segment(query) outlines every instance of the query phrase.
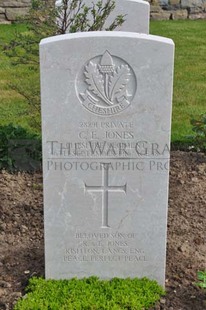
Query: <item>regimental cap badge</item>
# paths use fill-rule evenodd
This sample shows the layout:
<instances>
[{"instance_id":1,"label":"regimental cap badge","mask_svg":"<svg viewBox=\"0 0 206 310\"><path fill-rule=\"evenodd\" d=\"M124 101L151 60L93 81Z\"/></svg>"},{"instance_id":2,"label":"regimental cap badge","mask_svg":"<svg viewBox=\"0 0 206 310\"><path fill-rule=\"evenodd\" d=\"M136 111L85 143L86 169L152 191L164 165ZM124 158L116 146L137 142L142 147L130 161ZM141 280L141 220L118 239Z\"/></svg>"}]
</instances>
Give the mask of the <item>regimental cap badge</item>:
<instances>
[{"instance_id":1,"label":"regimental cap badge","mask_svg":"<svg viewBox=\"0 0 206 310\"><path fill-rule=\"evenodd\" d=\"M92 59L84 66L84 92L78 93L80 100L85 108L86 108L91 112L104 116L113 115L119 113L130 105L136 91L136 78L134 73L132 69L125 61L118 57L112 55L106 50L103 54Z\"/></svg>"},{"instance_id":2,"label":"regimental cap badge","mask_svg":"<svg viewBox=\"0 0 206 310\"><path fill-rule=\"evenodd\" d=\"M101 73L105 74L109 74L113 72L114 72L114 67L115 67L111 56L107 50L103 55L100 62L99 68Z\"/></svg>"}]
</instances>

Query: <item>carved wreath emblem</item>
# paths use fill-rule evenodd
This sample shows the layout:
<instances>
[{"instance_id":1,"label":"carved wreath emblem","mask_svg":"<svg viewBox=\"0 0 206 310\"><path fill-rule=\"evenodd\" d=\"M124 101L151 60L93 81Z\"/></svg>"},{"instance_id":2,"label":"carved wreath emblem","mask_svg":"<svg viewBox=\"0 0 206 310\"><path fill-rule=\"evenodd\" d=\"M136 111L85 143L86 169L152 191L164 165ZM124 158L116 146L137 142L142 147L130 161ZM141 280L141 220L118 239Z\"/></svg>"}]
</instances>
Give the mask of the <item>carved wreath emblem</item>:
<instances>
[{"instance_id":1,"label":"carved wreath emblem","mask_svg":"<svg viewBox=\"0 0 206 310\"><path fill-rule=\"evenodd\" d=\"M126 62L123 61L118 58L113 56L113 58L107 50L103 55L98 57L91 60L85 65L84 70L84 77L85 91L79 94L80 99L84 107L85 107L90 111L96 114L104 115L106 116L116 114L120 112L129 106L136 90L136 80L133 71Z\"/></svg>"}]
</instances>

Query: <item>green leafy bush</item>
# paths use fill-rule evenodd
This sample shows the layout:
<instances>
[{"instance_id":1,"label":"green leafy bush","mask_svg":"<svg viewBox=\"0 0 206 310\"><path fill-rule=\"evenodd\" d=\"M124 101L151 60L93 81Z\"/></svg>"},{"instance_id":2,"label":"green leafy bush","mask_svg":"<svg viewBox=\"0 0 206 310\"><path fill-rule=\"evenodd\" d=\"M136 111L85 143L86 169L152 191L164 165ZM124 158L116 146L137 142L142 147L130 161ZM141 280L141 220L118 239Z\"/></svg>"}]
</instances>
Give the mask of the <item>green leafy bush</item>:
<instances>
[{"instance_id":1,"label":"green leafy bush","mask_svg":"<svg viewBox=\"0 0 206 310\"><path fill-rule=\"evenodd\" d=\"M118 15L111 24L106 27L105 23L108 17L115 7L115 0L103 0L95 1L89 6L85 5L84 0L61 0L62 4L55 10L55 15L57 22L57 34L64 34L67 32L73 33L76 32L95 31L99 31L103 30L110 31L114 30L118 26L123 24L125 15Z\"/></svg>"},{"instance_id":2,"label":"green leafy bush","mask_svg":"<svg viewBox=\"0 0 206 310\"><path fill-rule=\"evenodd\" d=\"M152 281L145 278L141 279L121 279L115 278L109 281L103 280L99 280L96 276L79 280L75 279L67 280L45 280L41 278L31 278L27 290L27 295L22 299L18 301L13 310L75 310L118 310L122 309L139 310L148 309L156 303L164 293L163 289L158 285L156 281Z\"/></svg>"},{"instance_id":3,"label":"green leafy bush","mask_svg":"<svg viewBox=\"0 0 206 310\"><path fill-rule=\"evenodd\" d=\"M20 126L16 126L11 124L4 126L0 126L0 169L6 169L10 171L19 170L29 170L27 171L39 169L41 164L41 140L39 136L35 134L30 133L25 129Z\"/></svg>"},{"instance_id":4,"label":"green leafy bush","mask_svg":"<svg viewBox=\"0 0 206 310\"><path fill-rule=\"evenodd\" d=\"M12 65L19 67L26 66L28 74L22 74L18 75L18 70L16 70L15 78L15 82L9 84L10 88L16 91L23 97L29 106L29 112L32 122L30 122L30 126L40 133L41 128L40 113L40 83L39 60L39 43L43 38L60 34L64 34L68 32L95 31L100 30L113 30L124 22L124 16L121 15L116 17L112 23L105 29L104 25L108 17L115 7L115 2L112 0L99 1L93 4L89 7L85 5L83 0L62 0L62 4L57 8L48 5L46 1L32 0L32 7L28 15L18 22L25 23L27 27L27 31L21 32L16 32L15 36L8 44L4 46L4 52L11 60Z\"/></svg>"},{"instance_id":5,"label":"green leafy bush","mask_svg":"<svg viewBox=\"0 0 206 310\"><path fill-rule=\"evenodd\" d=\"M196 284L199 286L206 289L206 271L199 271L197 275L198 276L198 280L201 280Z\"/></svg>"},{"instance_id":6,"label":"green leafy bush","mask_svg":"<svg viewBox=\"0 0 206 310\"><path fill-rule=\"evenodd\" d=\"M194 119L194 117L191 121L191 125L194 127L192 129L195 134L193 137L193 141L195 149L199 151L206 151L206 114L202 114L198 119Z\"/></svg>"}]
</instances>

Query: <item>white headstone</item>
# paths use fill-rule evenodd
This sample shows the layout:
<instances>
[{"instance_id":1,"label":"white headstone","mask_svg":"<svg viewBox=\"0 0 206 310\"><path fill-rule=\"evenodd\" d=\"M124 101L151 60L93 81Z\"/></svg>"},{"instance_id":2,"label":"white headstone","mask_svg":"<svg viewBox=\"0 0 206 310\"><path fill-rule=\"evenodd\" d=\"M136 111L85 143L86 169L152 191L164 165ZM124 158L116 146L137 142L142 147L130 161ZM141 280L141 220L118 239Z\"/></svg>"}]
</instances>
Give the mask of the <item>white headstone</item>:
<instances>
[{"instance_id":1,"label":"white headstone","mask_svg":"<svg viewBox=\"0 0 206 310\"><path fill-rule=\"evenodd\" d=\"M124 20L125 18L125 22L120 26L115 29L115 31L122 31L135 32L149 34L149 28L150 10L150 6L148 2L147 1L137 0L116 0L115 3L115 8L110 15L107 20L105 24L106 27L110 25L118 15L125 15ZM87 6L91 7L93 2L92 0L85 0L84 2ZM63 0L59 0L55 2L57 7L61 5L62 1Z\"/></svg>"},{"instance_id":2,"label":"white headstone","mask_svg":"<svg viewBox=\"0 0 206 310\"><path fill-rule=\"evenodd\" d=\"M43 40L40 45L41 63L42 125L43 135L44 197L46 278L59 278L85 277L95 275L101 278L126 277L149 277L164 285L165 275L165 264L167 221L169 152L172 94L174 45L170 39L147 35L124 32L90 32L54 37Z\"/></svg>"}]
</instances>

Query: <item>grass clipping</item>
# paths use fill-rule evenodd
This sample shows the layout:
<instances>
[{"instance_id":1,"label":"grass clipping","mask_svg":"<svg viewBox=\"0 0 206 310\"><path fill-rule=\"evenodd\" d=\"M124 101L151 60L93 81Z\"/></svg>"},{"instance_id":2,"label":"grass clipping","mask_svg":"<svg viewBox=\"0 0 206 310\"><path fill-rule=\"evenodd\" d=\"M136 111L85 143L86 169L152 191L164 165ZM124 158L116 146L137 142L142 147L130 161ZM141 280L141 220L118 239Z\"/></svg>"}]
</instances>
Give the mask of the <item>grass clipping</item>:
<instances>
[{"instance_id":1,"label":"grass clipping","mask_svg":"<svg viewBox=\"0 0 206 310\"><path fill-rule=\"evenodd\" d=\"M164 293L164 290L158 285L156 281L151 281L146 278L138 279L121 279L115 278L111 280L99 280L96 276L79 280L75 279L67 280L45 280L41 278L31 278L27 290L27 295L22 299L18 301L13 310L44 310L48 309L53 310L68 310L73 309L78 310L87 309L96 310L98 309L105 310L134 309L139 310L148 309L156 303Z\"/></svg>"}]
</instances>

